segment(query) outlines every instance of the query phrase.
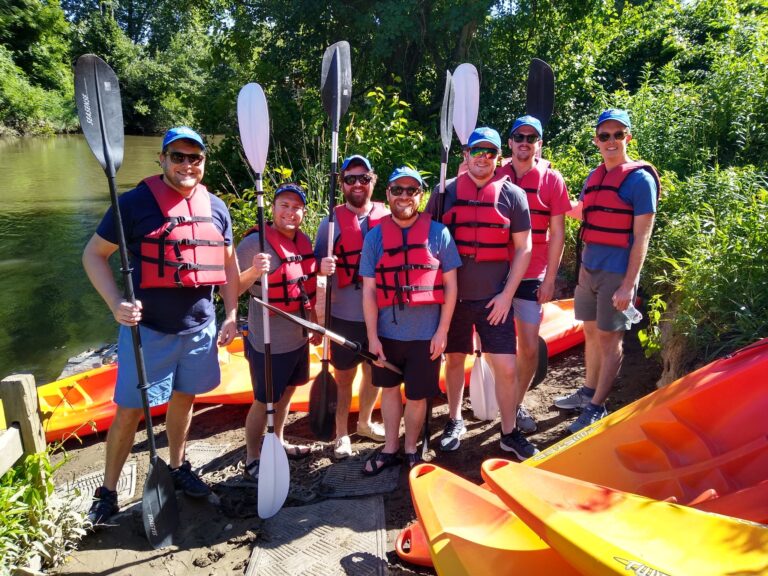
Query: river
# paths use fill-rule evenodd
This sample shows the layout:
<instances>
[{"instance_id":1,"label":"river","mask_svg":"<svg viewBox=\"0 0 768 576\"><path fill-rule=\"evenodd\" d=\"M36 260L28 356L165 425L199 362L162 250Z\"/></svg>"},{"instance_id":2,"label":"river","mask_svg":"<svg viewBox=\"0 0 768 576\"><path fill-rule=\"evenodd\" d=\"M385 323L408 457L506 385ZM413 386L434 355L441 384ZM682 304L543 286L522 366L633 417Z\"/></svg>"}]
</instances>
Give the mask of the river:
<instances>
[{"instance_id":1,"label":"river","mask_svg":"<svg viewBox=\"0 0 768 576\"><path fill-rule=\"evenodd\" d=\"M109 194L106 177L81 135L40 138L0 139L0 173L3 183L0 187L0 378L12 373L24 372L33 373L39 385L55 379L65 365L67 358L101 343L116 341L117 328L109 310L89 283L81 265L82 250L109 206ZM126 136L124 162L117 175L119 193L131 189L143 178L159 171L157 160L161 139L156 137Z\"/></svg>"}]
</instances>

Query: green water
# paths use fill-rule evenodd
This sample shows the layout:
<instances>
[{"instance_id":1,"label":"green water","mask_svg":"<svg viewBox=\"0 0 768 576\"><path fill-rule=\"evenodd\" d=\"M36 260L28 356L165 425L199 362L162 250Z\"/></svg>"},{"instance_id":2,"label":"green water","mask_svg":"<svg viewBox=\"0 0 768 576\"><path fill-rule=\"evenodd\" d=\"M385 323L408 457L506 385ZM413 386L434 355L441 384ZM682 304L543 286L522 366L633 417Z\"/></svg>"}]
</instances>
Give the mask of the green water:
<instances>
[{"instance_id":1,"label":"green water","mask_svg":"<svg viewBox=\"0 0 768 576\"><path fill-rule=\"evenodd\" d=\"M0 139L0 320L0 378L15 372L32 372L39 384L55 379L63 368L68 358L100 343L115 341L117 328L108 309L88 281L80 262L83 249L109 205L109 194L106 177L81 136L57 136L45 138ZM147 137L126 137L124 162L117 175L119 193L130 189L143 178L160 171L156 161L161 138Z\"/></svg>"}]
</instances>

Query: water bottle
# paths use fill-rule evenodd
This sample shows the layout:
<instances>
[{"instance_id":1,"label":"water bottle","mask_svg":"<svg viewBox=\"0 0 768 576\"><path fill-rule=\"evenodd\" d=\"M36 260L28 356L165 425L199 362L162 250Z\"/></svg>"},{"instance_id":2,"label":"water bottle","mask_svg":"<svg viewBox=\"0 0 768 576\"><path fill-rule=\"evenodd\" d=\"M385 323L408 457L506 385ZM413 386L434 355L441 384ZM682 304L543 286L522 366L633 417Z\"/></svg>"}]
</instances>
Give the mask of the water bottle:
<instances>
[{"instance_id":1,"label":"water bottle","mask_svg":"<svg viewBox=\"0 0 768 576\"><path fill-rule=\"evenodd\" d=\"M637 324L642 320L643 316L641 312L635 308L631 302L623 313L632 324Z\"/></svg>"}]
</instances>

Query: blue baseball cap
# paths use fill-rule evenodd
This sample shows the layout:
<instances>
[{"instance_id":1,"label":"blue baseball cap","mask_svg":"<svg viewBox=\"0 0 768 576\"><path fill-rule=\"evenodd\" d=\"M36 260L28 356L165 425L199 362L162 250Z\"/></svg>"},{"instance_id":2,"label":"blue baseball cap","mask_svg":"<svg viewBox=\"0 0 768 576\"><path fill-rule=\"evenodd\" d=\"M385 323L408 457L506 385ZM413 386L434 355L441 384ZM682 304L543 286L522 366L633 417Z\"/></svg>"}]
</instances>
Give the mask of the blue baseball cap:
<instances>
[{"instance_id":1,"label":"blue baseball cap","mask_svg":"<svg viewBox=\"0 0 768 576\"><path fill-rule=\"evenodd\" d=\"M341 171L345 171L351 164L356 163L362 164L368 171L373 171L372 165L369 160L365 157L361 155L353 155L346 158L343 162L341 167Z\"/></svg>"},{"instance_id":2,"label":"blue baseball cap","mask_svg":"<svg viewBox=\"0 0 768 576\"><path fill-rule=\"evenodd\" d=\"M302 188L298 184L294 183L287 183L279 186L276 190L274 194L274 200L281 194L285 192L292 192L298 195L306 207L307 201L306 194Z\"/></svg>"},{"instance_id":3,"label":"blue baseball cap","mask_svg":"<svg viewBox=\"0 0 768 576\"><path fill-rule=\"evenodd\" d=\"M631 128L631 124L628 112L621 109L609 109L602 112L599 117L596 126L597 129L603 122L610 120L614 120L619 122L628 128Z\"/></svg>"},{"instance_id":4,"label":"blue baseball cap","mask_svg":"<svg viewBox=\"0 0 768 576\"><path fill-rule=\"evenodd\" d=\"M466 146L472 147L482 143L490 143L498 149L501 150L501 140L497 131L488 127L478 127L470 135Z\"/></svg>"},{"instance_id":5,"label":"blue baseball cap","mask_svg":"<svg viewBox=\"0 0 768 576\"><path fill-rule=\"evenodd\" d=\"M391 183L399 179L399 178L408 177L415 179L419 184L421 186L423 186L423 181L421 176L419 172L407 166L401 166L403 167L396 168L389 177L388 182Z\"/></svg>"},{"instance_id":6,"label":"blue baseball cap","mask_svg":"<svg viewBox=\"0 0 768 576\"><path fill-rule=\"evenodd\" d=\"M198 145L205 151L206 147L201 136L197 132L186 126L181 126L169 129L164 136L162 144L162 150L164 150L172 143L181 139L191 140Z\"/></svg>"},{"instance_id":7,"label":"blue baseball cap","mask_svg":"<svg viewBox=\"0 0 768 576\"><path fill-rule=\"evenodd\" d=\"M510 131L509 136L511 137L516 130L523 126L529 126L533 128L538 134L540 138L543 137L543 129L541 123L538 119L533 116L529 115L525 115L516 119Z\"/></svg>"}]
</instances>

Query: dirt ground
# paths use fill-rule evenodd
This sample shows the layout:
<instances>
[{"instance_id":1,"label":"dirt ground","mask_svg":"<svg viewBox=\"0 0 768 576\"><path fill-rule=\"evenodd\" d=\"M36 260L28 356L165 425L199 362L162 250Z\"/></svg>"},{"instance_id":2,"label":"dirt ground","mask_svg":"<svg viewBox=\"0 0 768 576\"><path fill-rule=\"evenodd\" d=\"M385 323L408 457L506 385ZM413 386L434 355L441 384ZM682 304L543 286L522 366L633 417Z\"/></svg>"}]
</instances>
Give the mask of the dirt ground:
<instances>
[{"instance_id":1,"label":"dirt ground","mask_svg":"<svg viewBox=\"0 0 768 576\"><path fill-rule=\"evenodd\" d=\"M138 465L135 497L115 519L115 526L101 529L82 540L80 547L55 574L129 574L136 576L166 574L214 575L244 573L254 546L259 539L261 521L256 514L256 490L232 486L239 473L236 465L244 456L244 421L248 406L197 406L189 440L228 446L227 452L206 467L204 477L214 488L212 502L190 500L179 493L181 520L174 546L163 550L151 551L143 534L140 506L141 491L148 461L146 433L140 432L131 457ZM545 380L528 394L526 404L538 422L539 431L529 439L542 449L565 436L564 427L576 414L558 411L552 404L554 398L583 384L583 345L550 360L549 373ZM481 462L488 457L509 457L498 446L498 422L481 422L472 420L470 407L467 401L464 412L468 430L459 451L452 453L436 452L434 462L479 484ZM306 413L293 413L286 428L286 438L293 440L302 439L313 447L310 459L291 463L291 481L300 497L290 497L285 506L302 505L308 501L317 502L323 498L316 489L327 467L333 465L332 444L312 441ZM607 408L612 411L652 391L661 371L659 365L644 358L635 333L631 332L625 337L625 360ZM407 481L407 469L403 466L399 489L384 496L386 512L387 556L390 574L434 574L432 570L406 565L394 553L394 543L399 531L415 518ZM76 478L88 473L100 471L103 464L103 435L67 446L69 458L61 470L62 478ZM442 399L435 404L431 428L434 448L447 418L447 404ZM362 460L378 445L353 437L353 457ZM164 421L155 422L161 458L168 458L164 432ZM354 413L351 418L351 430L357 417Z\"/></svg>"}]
</instances>

